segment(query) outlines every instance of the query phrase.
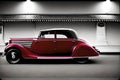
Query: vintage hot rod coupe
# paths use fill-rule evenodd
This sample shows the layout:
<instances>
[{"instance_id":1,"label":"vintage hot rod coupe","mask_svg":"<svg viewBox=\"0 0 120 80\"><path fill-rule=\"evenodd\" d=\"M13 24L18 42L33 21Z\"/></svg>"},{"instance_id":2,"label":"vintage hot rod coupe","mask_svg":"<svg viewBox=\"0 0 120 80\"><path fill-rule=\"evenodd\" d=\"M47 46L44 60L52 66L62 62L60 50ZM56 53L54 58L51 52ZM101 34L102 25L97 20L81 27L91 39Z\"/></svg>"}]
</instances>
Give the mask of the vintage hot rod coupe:
<instances>
[{"instance_id":1,"label":"vintage hot rod coupe","mask_svg":"<svg viewBox=\"0 0 120 80\"><path fill-rule=\"evenodd\" d=\"M85 63L88 59L88 57L97 56L99 55L99 53L95 48L95 47L89 45L88 43L81 39L78 39L76 35L74 30L68 29L47 29L49 30L44 30L40 31L38 38L11 38L4 51L4 55L6 55L6 61L7 59L8 63L13 64L18 63L25 59L72 59L76 61L81 63Z\"/></svg>"}]
</instances>

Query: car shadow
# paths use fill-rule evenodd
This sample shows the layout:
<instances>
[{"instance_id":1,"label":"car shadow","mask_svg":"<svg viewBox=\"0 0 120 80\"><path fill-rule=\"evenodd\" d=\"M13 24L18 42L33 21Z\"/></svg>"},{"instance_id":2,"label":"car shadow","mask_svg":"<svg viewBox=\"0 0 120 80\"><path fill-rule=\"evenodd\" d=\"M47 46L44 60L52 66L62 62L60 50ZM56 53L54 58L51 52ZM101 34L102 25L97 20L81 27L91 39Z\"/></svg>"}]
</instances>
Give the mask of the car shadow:
<instances>
[{"instance_id":1,"label":"car shadow","mask_svg":"<svg viewBox=\"0 0 120 80\"><path fill-rule=\"evenodd\" d=\"M66 59L68 60L64 59L65 60L58 59L50 60L52 59L42 60L38 59L40 60L33 59L29 59L31 60L25 60L20 64L99 64L101 62L95 59L90 59L85 63L79 63L71 59Z\"/></svg>"},{"instance_id":2,"label":"car shadow","mask_svg":"<svg viewBox=\"0 0 120 80\"><path fill-rule=\"evenodd\" d=\"M99 54L104 55L120 55L120 52L102 52Z\"/></svg>"}]
</instances>

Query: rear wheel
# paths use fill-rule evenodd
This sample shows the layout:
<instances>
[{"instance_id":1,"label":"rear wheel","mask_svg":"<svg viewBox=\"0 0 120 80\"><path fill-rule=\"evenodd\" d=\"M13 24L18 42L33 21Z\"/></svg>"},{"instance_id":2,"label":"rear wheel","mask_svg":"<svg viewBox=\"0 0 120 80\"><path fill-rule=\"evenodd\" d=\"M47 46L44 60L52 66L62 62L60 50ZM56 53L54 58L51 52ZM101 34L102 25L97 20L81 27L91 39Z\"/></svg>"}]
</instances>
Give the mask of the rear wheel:
<instances>
[{"instance_id":1,"label":"rear wheel","mask_svg":"<svg viewBox=\"0 0 120 80\"><path fill-rule=\"evenodd\" d=\"M7 52L6 57L6 61L7 59L8 63L12 64L16 64L21 62L22 58L22 57L19 50L17 49L11 49Z\"/></svg>"},{"instance_id":2,"label":"rear wheel","mask_svg":"<svg viewBox=\"0 0 120 80\"><path fill-rule=\"evenodd\" d=\"M75 62L83 64L83 63L87 63L88 62L88 58L74 58L74 60Z\"/></svg>"}]
</instances>

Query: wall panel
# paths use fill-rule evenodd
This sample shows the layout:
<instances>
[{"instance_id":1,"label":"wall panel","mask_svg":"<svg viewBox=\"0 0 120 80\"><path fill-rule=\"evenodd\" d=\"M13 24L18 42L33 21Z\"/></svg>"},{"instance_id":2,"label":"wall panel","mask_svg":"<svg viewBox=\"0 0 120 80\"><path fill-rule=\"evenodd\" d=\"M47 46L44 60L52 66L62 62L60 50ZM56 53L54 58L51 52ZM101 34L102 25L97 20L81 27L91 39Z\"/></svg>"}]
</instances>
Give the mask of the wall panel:
<instances>
[{"instance_id":1,"label":"wall panel","mask_svg":"<svg viewBox=\"0 0 120 80\"><path fill-rule=\"evenodd\" d=\"M107 35L107 37L108 45L120 45L120 23L114 22L111 22L107 23L106 27L107 25L107 31L106 29Z\"/></svg>"},{"instance_id":2,"label":"wall panel","mask_svg":"<svg viewBox=\"0 0 120 80\"><path fill-rule=\"evenodd\" d=\"M34 23L26 22L15 22L11 23L5 23L4 28L4 37L5 41L7 41L11 38L24 38L35 37L35 24Z\"/></svg>"}]
</instances>

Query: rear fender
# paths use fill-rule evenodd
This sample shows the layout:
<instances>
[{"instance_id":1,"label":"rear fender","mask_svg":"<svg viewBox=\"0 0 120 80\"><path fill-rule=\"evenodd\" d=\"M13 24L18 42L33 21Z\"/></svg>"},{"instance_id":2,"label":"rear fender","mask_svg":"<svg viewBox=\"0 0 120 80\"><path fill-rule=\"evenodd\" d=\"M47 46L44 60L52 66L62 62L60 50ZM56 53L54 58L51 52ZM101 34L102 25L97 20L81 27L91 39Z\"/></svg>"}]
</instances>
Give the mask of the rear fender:
<instances>
[{"instance_id":1,"label":"rear fender","mask_svg":"<svg viewBox=\"0 0 120 80\"><path fill-rule=\"evenodd\" d=\"M94 48L89 45L85 43L80 43L75 46L74 47L72 51L72 57L85 57L98 56L99 54Z\"/></svg>"}]
</instances>

